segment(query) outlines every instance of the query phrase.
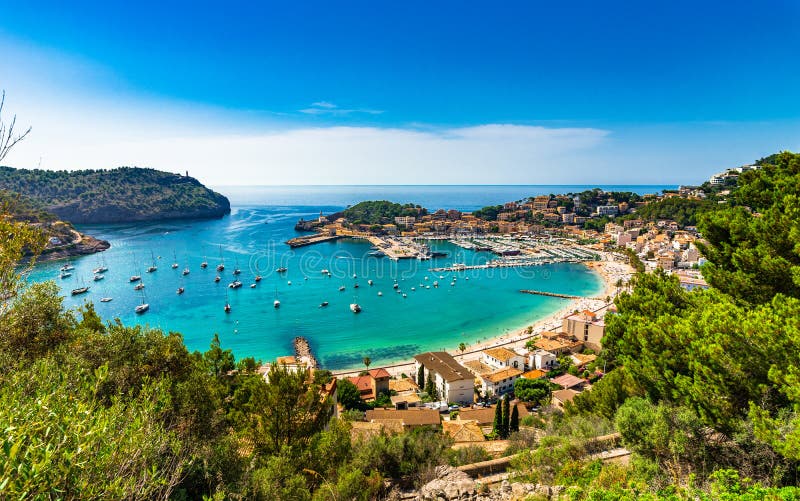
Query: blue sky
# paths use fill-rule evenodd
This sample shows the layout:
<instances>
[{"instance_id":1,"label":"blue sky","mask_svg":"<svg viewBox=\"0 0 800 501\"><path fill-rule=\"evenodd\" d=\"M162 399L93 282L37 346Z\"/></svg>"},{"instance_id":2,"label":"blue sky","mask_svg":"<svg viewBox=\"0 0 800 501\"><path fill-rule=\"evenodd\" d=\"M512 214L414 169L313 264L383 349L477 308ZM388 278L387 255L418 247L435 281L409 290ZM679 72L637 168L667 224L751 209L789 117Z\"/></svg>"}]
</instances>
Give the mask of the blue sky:
<instances>
[{"instance_id":1,"label":"blue sky","mask_svg":"<svg viewBox=\"0 0 800 501\"><path fill-rule=\"evenodd\" d=\"M167 170L187 170L211 184L494 183L693 183L724 167L746 163L780 149L800 150L800 66L800 2L616 2L576 1L560 6L558 2L278 2L248 3L148 2L15 3L0 0L0 86L8 91L7 106L35 130L5 161L14 166L60 169L145 165Z\"/></svg>"}]
</instances>

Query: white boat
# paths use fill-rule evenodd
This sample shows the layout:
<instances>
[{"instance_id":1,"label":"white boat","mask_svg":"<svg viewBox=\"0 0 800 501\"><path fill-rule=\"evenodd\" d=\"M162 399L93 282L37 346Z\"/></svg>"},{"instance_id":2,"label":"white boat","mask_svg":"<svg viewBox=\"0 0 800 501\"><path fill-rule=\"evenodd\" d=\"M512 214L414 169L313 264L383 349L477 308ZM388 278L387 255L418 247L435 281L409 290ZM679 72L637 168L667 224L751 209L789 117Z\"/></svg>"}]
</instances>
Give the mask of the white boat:
<instances>
[{"instance_id":1,"label":"white boat","mask_svg":"<svg viewBox=\"0 0 800 501\"><path fill-rule=\"evenodd\" d=\"M465 277L465 280L469 280L469 277Z\"/></svg>"},{"instance_id":2,"label":"white boat","mask_svg":"<svg viewBox=\"0 0 800 501\"><path fill-rule=\"evenodd\" d=\"M402 296L403 298L407 298L407 294L405 293L403 293Z\"/></svg>"},{"instance_id":3,"label":"white boat","mask_svg":"<svg viewBox=\"0 0 800 501\"><path fill-rule=\"evenodd\" d=\"M143 283L138 283L134 288L136 291L144 289L144 287L145 287Z\"/></svg>"},{"instance_id":4,"label":"white boat","mask_svg":"<svg viewBox=\"0 0 800 501\"><path fill-rule=\"evenodd\" d=\"M353 277L354 279L357 278L357 274L353 274Z\"/></svg>"},{"instance_id":5,"label":"white boat","mask_svg":"<svg viewBox=\"0 0 800 501\"><path fill-rule=\"evenodd\" d=\"M171 266L172 269L177 269L179 265L178 265L177 261L177 257L175 252L173 252L173 262Z\"/></svg>"},{"instance_id":6,"label":"white boat","mask_svg":"<svg viewBox=\"0 0 800 501\"><path fill-rule=\"evenodd\" d=\"M413 287L412 286L411 291L415 291L416 289L417 288Z\"/></svg>"},{"instance_id":7,"label":"white boat","mask_svg":"<svg viewBox=\"0 0 800 501\"><path fill-rule=\"evenodd\" d=\"M253 282L250 286L251 289L256 288L256 284L254 283Z\"/></svg>"},{"instance_id":8,"label":"white boat","mask_svg":"<svg viewBox=\"0 0 800 501\"><path fill-rule=\"evenodd\" d=\"M319 307L321 308L323 307L327 307L329 303L327 302L329 301L322 301L324 302L320 303Z\"/></svg>"},{"instance_id":9,"label":"white boat","mask_svg":"<svg viewBox=\"0 0 800 501\"><path fill-rule=\"evenodd\" d=\"M343 285L339 287L339 291L344 291L345 289L345 285L344 287Z\"/></svg>"},{"instance_id":10,"label":"white boat","mask_svg":"<svg viewBox=\"0 0 800 501\"><path fill-rule=\"evenodd\" d=\"M280 306L280 301L276 299L273 303L274 308L279 308Z\"/></svg>"},{"instance_id":11,"label":"white boat","mask_svg":"<svg viewBox=\"0 0 800 501\"><path fill-rule=\"evenodd\" d=\"M373 280L371 279L368 280L368 285L372 286L373 284Z\"/></svg>"},{"instance_id":12,"label":"white boat","mask_svg":"<svg viewBox=\"0 0 800 501\"><path fill-rule=\"evenodd\" d=\"M394 283L393 286L394 289L396 289L400 286L396 283Z\"/></svg>"},{"instance_id":13,"label":"white boat","mask_svg":"<svg viewBox=\"0 0 800 501\"><path fill-rule=\"evenodd\" d=\"M287 285L291 286L292 284L292 282L291 281L287 281Z\"/></svg>"},{"instance_id":14,"label":"white boat","mask_svg":"<svg viewBox=\"0 0 800 501\"><path fill-rule=\"evenodd\" d=\"M110 302L114 299L110 297L104 297L100 299L100 302L105 303Z\"/></svg>"},{"instance_id":15,"label":"white boat","mask_svg":"<svg viewBox=\"0 0 800 501\"><path fill-rule=\"evenodd\" d=\"M380 296L384 295L383 294L383 293L379 291L377 295Z\"/></svg>"},{"instance_id":16,"label":"white boat","mask_svg":"<svg viewBox=\"0 0 800 501\"><path fill-rule=\"evenodd\" d=\"M60 274L60 278L63 279L70 277L72 275L70 272L66 272L62 271Z\"/></svg>"},{"instance_id":17,"label":"white boat","mask_svg":"<svg viewBox=\"0 0 800 501\"><path fill-rule=\"evenodd\" d=\"M353 313L357 313L361 312L361 306L356 303L351 303L350 305L350 309Z\"/></svg>"},{"instance_id":18,"label":"white boat","mask_svg":"<svg viewBox=\"0 0 800 501\"><path fill-rule=\"evenodd\" d=\"M95 274L93 278L94 281L99 281L104 279L104 275L100 274Z\"/></svg>"},{"instance_id":19,"label":"white boat","mask_svg":"<svg viewBox=\"0 0 800 501\"><path fill-rule=\"evenodd\" d=\"M176 292L179 295L183 294L185 291L184 287L179 287Z\"/></svg>"},{"instance_id":20,"label":"white boat","mask_svg":"<svg viewBox=\"0 0 800 501\"><path fill-rule=\"evenodd\" d=\"M428 275L427 277L426 275L424 278L425 281L428 281L429 279Z\"/></svg>"},{"instance_id":21,"label":"white boat","mask_svg":"<svg viewBox=\"0 0 800 501\"><path fill-rule=\"evenodd\" d=\"M84 286L72 290L70 295L80 295L88 292L89 291L89 287L88 286Z\"/></svg>"},{"instance_id":22,"label":"white boat","mask_svg":"<svg viewBox=\"0 0 800 501\"><path fill-rule=\"evenodd\" d=\"M222 278L218 275L217 275L214 280L215 282L219 282L221 279Z\"/></svg>"},{"instance_id":23,"label":"white boat","mask_svg":"<svg viewBox=\"0 0 800 501\"><path fill-rule=\"evenodd\" d=\"M276 269L277 274L278 273L283 273L287 271L287 268L285 267L280 267Z\"/></svg>"},{"instance_id":24,"label":"white boat","mask_svg":"<svg viewBox=\"0 0 800 501\"><path fill-rule=\"evenodd\" d=\"M107 271L108 269L107 267L101 266L92 271L93 274L101 274Z\"/></svg>"},{"instance_id":25,"label":"white boat","mask_svg":"<svg viewBox=\"0 0 800 501\"><path fill-rule=\"evenodd\" d=\"M234 280L234 281L230 283L228 287L234 289L240 288L242 286L242 282L238 281L239 280Z\"/></svg>"},{"instance_id":26,"label":"white boat","mask_svg":"<svg viewBox=\"0 0 800 501\"><path fill-rule=\"evenodd\" d=\"M135 307L135 313L140 314L144 313L145 312L149 309L149 304L145 303L143 303Z\"/></svg>"},{"instance_id":27,"label":"white boat","mask_svg":"<svg viewBox=\"0 0 800 501\"><path fill-rule=\"evenodd\" d=\"M141 280L141 276L135 275L133 276L131 276L129 280L131 282L136 282Z\"/></svg>"},{"instance_id":28,"label":"white boat","mask_svg":"<svg viewBox=\"0 0 800 501\"><path fill-rule=\"evenodd\" d=\"M74 270L74 267L69 263L66 264L60 268L60 271L69 271Z\"/></svg>"},{"instance_id":29,"label":"white boat","mask_svg":"<svg viewBox=\"0 0 800 501\"><path fill-rule=\"evenodd\" d=\"M229 303L226 303L224 309L224 310L226 313L230 313L231 309L231 307Z\"/></svg>"},{"instance_id":30,"label":"white boat","mask_svg":"<svg viewBox=\"0 0 800 501\"><path fill-rule=\"evenodd\" d=\"M438 287L439 284L438 281L434 281L433 284L434 287Z\"/></svg>"},{"instance_id":31,"label":"white boat","mask_svg":"<svg viewBox=\"0 0 800 501\"><path fill-rule=\"evenodd\" d=\"M189 274L190 272L189 268L185 268L182 272L182 276L183 274L184 276Z\"/></svg>"},{"instance_id":32,"label":"white boat","mask_svg":"<svg viewBox=\"0 0 800 501\"><path fill-rule=\"evenodd\" d=\"M152 252L151 253L151 258L152 264L148 267L146 271L149 273L153 273L153 272L157 271L157 267L155 263L155 259Z\"/></svg>"},{"instance_id":33,"label":"white boat","mask_svg":"<svg viewBox=\"0 0 800 501\"><path fill-rule=\"evenodd\" d=\"M321 274L330 274L329 270L325 269L323 269L322 271L321 269Z\"/></svg>"}]
</instances>

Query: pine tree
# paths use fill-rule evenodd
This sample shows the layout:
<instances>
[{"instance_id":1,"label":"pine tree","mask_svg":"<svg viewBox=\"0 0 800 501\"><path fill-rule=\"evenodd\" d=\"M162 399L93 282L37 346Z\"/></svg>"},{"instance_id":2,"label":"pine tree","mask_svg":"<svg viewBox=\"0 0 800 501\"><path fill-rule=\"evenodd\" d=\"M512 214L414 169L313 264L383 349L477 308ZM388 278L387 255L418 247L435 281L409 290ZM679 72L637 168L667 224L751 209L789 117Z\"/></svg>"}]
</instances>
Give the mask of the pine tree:
<instances>
[{"instance_id":1,"label":"pine tree","mask_svg":"<svg viewBox=\"0 0 800 501\"><path fill-rule=\"evenodd\" d=\"M519 416L518 405L514 405L511 411L509 422L509 433L518 432L519 430Z\"/></svg>"},{"instance_id":2,"label":"pine tree","mask_svg":"<svg viewBox=\"0 0 800 501\"><path fill-rule=\"evenodd\" d=\"M427 380L425 387L425 391L429 396L434 401L438 400L438 394L435 383L432 376L431 372L429 370Z\"/></svg>"},{"instance_id":3,"label":"pine tree","mask_svg":"<svg viewBox=\"0 0 800 501\"><path fill-rule=\"evenodd\" d=\"M420 389L424 388L425 384L424 370L424 366L420 365L417 376L417 382L418 386Z\"/></svg>"},{"instance_id":4,"label":"pine tree","mask_svg":"<svg viewBox=\"0 0 800 501\"><path fill-rule=\"evenodd\" d=\"M495 407L495 412L493 424L493 432L497 438L502 438L503 428L503 424L505 420L503 414L503 410L502 406L500 402L498 402Z\"/></svg>"},{"instance_id":5,"label":"pine tree","mask_svg":"<svg viewBox=\"0 0 800 501\"><path fill-rule=\"evenodd\" d=\"M503 416L502 425L502 431L501 438L506 439L509 433L509 425L510 409L508 396L505 396L502 401L502 418Z\"/></svg>"}]
</instances>

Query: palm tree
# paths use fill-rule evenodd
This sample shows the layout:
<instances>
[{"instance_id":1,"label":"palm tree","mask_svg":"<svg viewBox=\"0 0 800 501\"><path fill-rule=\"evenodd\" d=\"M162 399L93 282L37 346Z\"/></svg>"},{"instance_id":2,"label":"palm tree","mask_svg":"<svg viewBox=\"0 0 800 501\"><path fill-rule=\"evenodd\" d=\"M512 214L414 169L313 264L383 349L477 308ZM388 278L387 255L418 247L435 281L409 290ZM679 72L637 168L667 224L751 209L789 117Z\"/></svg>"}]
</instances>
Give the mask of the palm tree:
<instances>
[{"instance_id":1,"label":"palm tree","mask_svg":"<svg viewBox=\"0 0 800 501\"><path fill-rule=\"evenodd\" d=\"M371 363L371 361L370 357L366 356L363 358L363 362L367 369Z\"/></svg>"},{"instance_id":2,"label":"palm tree","mask_svg":"<svg viewBox=\"0 0 800 501\"><path fill-rule=\"evenodd\" d=\"M459 345L459 350L461 351L462 355L466 349L466 344L463 342L462 341Z\"/></svg>"}]
</instances>

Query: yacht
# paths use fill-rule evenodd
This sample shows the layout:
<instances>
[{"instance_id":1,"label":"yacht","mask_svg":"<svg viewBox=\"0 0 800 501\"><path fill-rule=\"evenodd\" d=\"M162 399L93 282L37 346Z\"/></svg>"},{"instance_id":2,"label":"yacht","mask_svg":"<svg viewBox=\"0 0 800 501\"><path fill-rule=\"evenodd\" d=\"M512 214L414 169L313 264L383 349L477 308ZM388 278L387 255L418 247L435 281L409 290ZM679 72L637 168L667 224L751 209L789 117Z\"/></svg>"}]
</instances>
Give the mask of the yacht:
<instances>
[{"instance_id":1,"label":"yacht","mask_svg":"<svg viewBox=\"0 0 800 501\"><path fill-rule=\"evenodd\" d=\"M359 288L359 284L357 283L355 283L354 286L354 288Z\"/></svg>"},{"instance_id":2,"label":"yacht","mask_svg":"<svg viewBox=\"0 0 800 501\"><path fill-rule=\"evenodd\" d=\"M183 272L182 270L182 275L184 275L184 276L189 274L190 273L190 269L187 267L188 268L184 268Z\"/></svg>"},{"instance_id":3,"label":"yacht","mask_svg":"<svg viewBox=\"0 0 800 501\"><path fill-rule=\"evenodd\" d=\"M372 286L373 284L373 280L371 279L368 280L368 285Z\"/></svg>"},{"instance_id":4,"label":"yacht","mask_svg":"<svg viewBox=\"0 0 800 501\"><path fill-rule=\"evenodd\" d=\"M339 291L344 291L345 289L345 285L344 287L343 285L339 287Z\"/></svg>"},{"instance_id":5,"label":"yacht","mask_svg":"<svg viewBox=\"0 0 800 501\"><path fill-rule=\"evenodd\" d=\"M177 262L177 258L175 252L173 252L173 258L174 256L173 262L171 266L172 269L177 269L179 266Z\"/></svg>"},{"instance_id":6,"label":"yacht","mask_svg":"<svg viewBox=\"0 0 800 501\"><path fill-rule=\"evenodd\" d=\"M262 278L260 275L256 275L254 279L255 282L260 282Z\"/></svg>"},{"instance_id":7,"label":"yacht","mask_svg":"<svg viewBox=\"0 0 800 501\"><path fill-rule=\"evenodd\" d=\"M134 288L136 291L144 289L145 285L142 283L138 283Z\"/></svg>"},{"instance_id":8,"label":"yacht","mask_svg":"<svg viewBox=\"0 0 800 501\"><path fill-rule=\"evenodd\" d=\"M100 299L100 302L105 303L110 302L114 299L110 297L104 297Z\"/></svg>"},{"instance_id":9,"label":"yacht","mask_svg":"<svg viewBox=\"0 0 800 501\"><path fill-rule=\"evenodd\" d=\"M141 280L141 276L137 275L133 275L135 276L131 276L129 280L131 283L136 282Z\"/></svg>"},{"instance_id":10,"label":"yacht","mask_svg":"<svg viewBox=\"0 0 800 501\"><path fill-rule=\"evenodd\" d=\"M256 288L256 283L252 283L251 285L250 283L250 288L252 289Z\"/></svg>"},{"instance_id":11,"label":"yacht","mask_svg":"<svg viewBox=\"0 0 800 501\"><path fill-rule=\"evenodd\" d=\"M200 265L201 269L206 269L208 267L208 263L204 255L204 260Z\"/></svg>"},{"instance_id":12,"label":"yacht","mask_svg":"<svg viewBox=\"0 0 800 501\"><path fill-rule=\"evenodd\" d=\"M439 284L438 281L434 281L433 284L434 287L438 287Z\"/></svg>"},{"instance_id":13,"label":"yacht","mask_svg":"<svg viewBox=\"0 0 800 501\"><path fill-rule=\"evenodd\" d=\"M328 301L324 301L318 306L321 307L327 307L329 303Z\"/></svg>"},{"instance_id":14,"label":"yacht","mask_svg":"<svg viewBox=\"0 0 800 501\"><path fill-rule=\"evenodd\" d=\"M183 294L185 291L184 287L179 287L176 292L179 295Z\"/></svg>"},{"instance_id":15,"label":"yacht","mask_svg":"<svg viewBox=\"0 0 800 501\"><path fill-rule=\"evenodd\" d=\"M78 295L86 293L90 290L88 286L84 286L72 290L70 295Z\"/></svg>"},{"instance_id":16,"label":"yacht","mask_svg":"<svg viewBox=\"0 0 800 501\"><path fill-rule=\"evenodd\" d=\"M275 294L275 298L273 304L274 308L276 308L276 309L280 307L280 299L279 301L277 289L276 287Z\"/></svg>"},{"instance_id":17,"label":"yacht","mask_svg":"<svg viewBox=\"0 0 800 501\"><path fill-rule=\"evenodd\" d=\"M60 274L60 278L63 279L65 279L71 276L72 274L69 272L62 271Z\"/></svg>"},{"instance_id":18,"label":"yacht","mask_svg":"<svg viewBox=\"0 0 800 501\"><path fill-rule=\"evenodd\" d=\"M325 269L323 269L322 271L321 269L321 274L330 274L329 270Z\"/></svg>"},{"instance_id":19,"label":"yacht","mask_svg":"<svg viewBox=\"0 0 800 501\"><path fill-rule=\"evenodd\" d=\"M104 279L104 275L100 274L95 274L93 278L94 281L99 281Z\"/></svg>"},{"instance_id":20,"label":"yacht","mask_svg":"<svg viewBox=\"0 0 800 501\"><path fill-rule=\"evenodd\" d=\"M378 296L382 296L383 294L383 293L379 291L377 294Z\"/></svg>"},{"instance_id":21,"label":"yacht","mask_svg":"<svg viewBox=\"0 0 800 501\"><path fill-rule=\"evenodd\" d=\"M155 259L151 250L151 259L152 263L151 264L147 269L146 271L149 273L153 273L153 272L157 271L157 267L155 263Z\"/></svg>"},{"instance_id":22,"label":"yacht","mask_svg":"<svg viewBox=\"0 0 800 501\"><path fill-rule=\"evenodd\" d=\"M350 305L350 309L353 313L357 313L361 312L362 309L361 308L357 303L351 303Z\"/></svg>"},{"instance_id":23,"label":"yacht","mask_svg":"<svg viewBox=\"0 0 800 501\"><path fill-rule=\"evenodd\" d=\"M226 303L224 309L224 310L226 313L230 313L231 309L231 307L229 303Z\"/></svg>"},{"instance_id":24,"label":"yacht","mask_svg":"<svg viewBox=\"0 0 800 501\"><path fill-rule=\"evenodd\" d=\"M399 285L396 283L394 283L393 286L394 289L398 289Z\"/></svg>"},{"instance_id":25,"label":"yacht","mask_svg":"<svg viewBox=\"0 0 800 501\"><path fill-rule=\"evenodd\" d=\"M149 304L145 303L143 303L135 307L135 313L140 314L144 313L145 312L149 309Z\"/></svg>"},{"instance_id":26,"label":"yacht","mask_svg":"<svg viewBox=\"0 0 800 501\"><path fill-rule=\"evenodd\" d=\"M230 283L228 287L234 289L240 288L242 286L242 282L238 281L239 280L234 280L234 281Z\"/></svg>"},{"instance_id":27,"label":"yacht","mask_svg":"<svg viewBox=\"0 0 800 501\"><path fill-rule=\"evenodd\" d=\"M101 274L109 270L108 269L108 268L104 266L99 266L101 267L95 268L92 272L92 273L97 274Z\"/></svg>"},{"instance_id":28,"label":"yacht","mask_svg":"<svg viewBox=\"0 0 800 501\"><path fill-rule=\"evenodd\" d=\"M276 269L277 274L278 273L283 273L287 271L287 268L285 267L280 267Z\"/></svg>"},{"instance_id":29,"label":"yacht","mask_svg":"<svg viewBox=\"0 0 800 501\"><path fill-rule=\"evenodd\" d=\"M407 298L407 294L405 293L403 293L402 296L403 298Z\"/></svg>"},{"instance_id":30,"label":"yacht","mask_svg":"<svg viewBox=\"0 0 800 501\"><path fill-rule=\"evenodd\" d=\"M221 278L219 275L217 275L214 280L216 282L220 282Z\"/></svg>"},{"instance_id":31,"label":"yacht","mask_svg":"<svg viewBox=\"0 0 800 501\"><path fill-rule=\"evenodd\" d=\"M287 285L291 286L292 284L292 282L291 281L287 281Z\"/></svg>"},{"instance_id":32,"label":"yacht","mask_svg":"<svg viewBox=\"0 0 800 501\"><path fill-rule=\"evenodd\" d=\"M66 264L60 268L60 271L65 271L63 272L74 270L74 267L69 263Z\"/></svg>"}]
</instances>

